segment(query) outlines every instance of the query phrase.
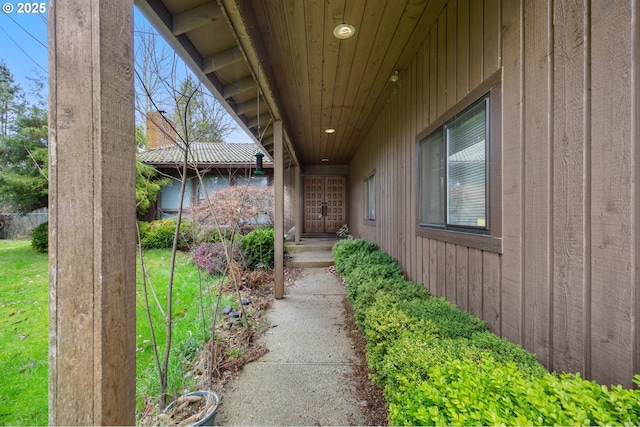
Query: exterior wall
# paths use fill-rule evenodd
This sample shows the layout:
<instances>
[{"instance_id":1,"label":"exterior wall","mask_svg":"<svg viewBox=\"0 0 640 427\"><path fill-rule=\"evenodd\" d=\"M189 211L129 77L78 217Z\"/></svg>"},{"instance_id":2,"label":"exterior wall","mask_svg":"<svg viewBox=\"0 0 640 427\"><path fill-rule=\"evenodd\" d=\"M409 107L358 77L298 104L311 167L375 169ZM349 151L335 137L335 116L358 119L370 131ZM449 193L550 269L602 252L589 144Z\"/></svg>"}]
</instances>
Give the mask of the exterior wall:
<instances>
[{"instance_id":1,"label":"exterior wall","mask_svg":"<svg viewBox=\"0 0 640 427\"><path fill-rule=\"evenodd\" d=\"M427 31L425 41L410 65L400 72L398 86L352 162L349 183L350 207L349 224L353 234L374 241L399 261L410 279L423 282L433 295L442 296L474 314L484 318L494 332L536 353L540 361L551 370L577 372L602 383L632 386L632 375L640 372L640 283L638 247L640 236L636 225L640 209L638 186L640 155L637 145L639 72L637 67L639 35L636 26L639 9L635 1L602 2L578 1L448 0ZM420 237L417 231L417 135L493 74L501 75L502 93L501 139L502 175L501 253ZM376 177L376 222L364 222L363 181L374 172Z\"/></svg>"},{"instance_id":2,"label":"exterior wall","mask_svg":"<svg viewBox=\"0 0 640 427\"><path fill-rule=\"evenodd\" d=\"M253 169L229 168L212 169L206 172L201 172L201 178L208 194L215 190L237 185L246 185L248 180L250 186L271 186L273 182L273 168L265 169L265 175L258 176L252 175ZM162 176L169 176L173 178L171 183L162 188L154 210L158 219L175 217L178 211L181 180L178 173L180 168L157 168ZM204 198L204 192L201 188L198 176L191 172L186 184L183 207L187 208L198 205Z\"/></svg>"}]
</instances>

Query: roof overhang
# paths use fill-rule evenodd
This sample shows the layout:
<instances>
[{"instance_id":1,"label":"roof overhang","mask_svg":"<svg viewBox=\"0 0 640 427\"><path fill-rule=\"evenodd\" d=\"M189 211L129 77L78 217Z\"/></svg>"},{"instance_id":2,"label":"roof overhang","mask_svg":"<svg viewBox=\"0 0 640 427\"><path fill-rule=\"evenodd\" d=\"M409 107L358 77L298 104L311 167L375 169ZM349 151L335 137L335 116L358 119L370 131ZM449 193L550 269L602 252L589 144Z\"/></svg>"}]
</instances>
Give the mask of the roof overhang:
<instances>
[{"instance_id":1,"label":"roof overhang","mask_svg":"<svg viewBox=\"0 0 640 427\"><path fill-rule=\"evenodd\" d=\"M402 84L403 73L428 35L435 18L447 0L379 0L375 1L353 0L319 1L291 0L136 0L135 4L238 123L269 156L273 157L273 122L282 121L284 126L285 163L298 165L327 164L348 164L366 136L371 126L398 84ZM343 22L356 28L353 37L342 39L334 36L335 27ZM325 129L335 129L334 133L326 133Z\"/></svg>"}]
</instances>

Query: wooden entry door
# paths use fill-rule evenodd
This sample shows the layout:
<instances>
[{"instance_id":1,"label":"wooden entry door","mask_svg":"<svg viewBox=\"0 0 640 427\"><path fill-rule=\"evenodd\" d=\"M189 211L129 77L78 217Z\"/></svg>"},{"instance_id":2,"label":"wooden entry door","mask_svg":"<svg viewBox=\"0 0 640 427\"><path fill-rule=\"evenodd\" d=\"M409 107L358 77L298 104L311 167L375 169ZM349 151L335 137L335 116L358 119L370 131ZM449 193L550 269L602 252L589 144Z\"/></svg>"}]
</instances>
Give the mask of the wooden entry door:
<instances>
[{"instance_id":1,"label":"wooden entry door","mask_svg":"<svg viewBox=\"0 0 640 427\"><path fill-rule=\"evenodd\" d=\"M346 181L345 177L333 177L315 176L315 177L304 177L304 223L303 232L308 233L336 233L346 221L346 198L345 193Z\"/></svg>"}]
</instances>

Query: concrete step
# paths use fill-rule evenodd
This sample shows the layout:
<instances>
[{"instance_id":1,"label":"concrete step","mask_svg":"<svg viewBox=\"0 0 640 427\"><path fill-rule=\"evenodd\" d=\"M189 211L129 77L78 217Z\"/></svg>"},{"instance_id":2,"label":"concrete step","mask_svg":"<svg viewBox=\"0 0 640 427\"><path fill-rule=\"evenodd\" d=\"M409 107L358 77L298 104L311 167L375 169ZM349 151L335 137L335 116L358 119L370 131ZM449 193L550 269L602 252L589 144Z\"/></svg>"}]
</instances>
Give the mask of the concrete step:
<instances>
[{"instance_id":1,"label":"concrete step","mask_svg":"<svg viewBox=\"0 0 640 427\"><path fill-rule=\"evenodd\" d=\"M285 243L285 266L293 268L325 268L334 264L331 250L333 246L338 240L334 238L306 238L301 240L300 244L289 242Z\"/></svg>"},{"instance_id":2,"label":"concrete step","mask_svg":"<svg viewBox=\"0 0 640 427\"><path fill-rule=\"evenodd\" d=\"M332 251L332 245L326 244L310 244L302 243L298 245L291 243L287 242L284 246L286 252L315 252Z\"/></svg>"},{"instance_id":3,"label":"concrete step","mask_svg":"<svg viewBox=\"0 0 640 427\"><path fill-rule=\"evenodd\" d=\"M332 253L328 251L318 251L314 252L304 251L299 252L291 252L286 255L285 260L285 266L292 268L325 268L334 264Z\"/></svg>"}]
</instances>

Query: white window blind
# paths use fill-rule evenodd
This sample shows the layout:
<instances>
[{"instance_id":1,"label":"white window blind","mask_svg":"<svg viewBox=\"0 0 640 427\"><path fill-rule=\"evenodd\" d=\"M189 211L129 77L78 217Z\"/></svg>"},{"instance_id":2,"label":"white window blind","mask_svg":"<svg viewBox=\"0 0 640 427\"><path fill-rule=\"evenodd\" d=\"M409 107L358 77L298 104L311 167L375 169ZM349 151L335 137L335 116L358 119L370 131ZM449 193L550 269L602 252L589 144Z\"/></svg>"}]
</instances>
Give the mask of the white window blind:
<instances>
[{"instance_id":1,"label":"white window blind","mask_svg":"<svg viewBox=\"0 0 640 427\"><path fill-rule=\"evenodd\" d=\"M446 127L447 145L447 202L447 223L453 225L486 228L486 102L489 100L485 99L473 107L460 117L452 121L450 125Z\"/></svg>"},{"instance_id":2,"label":"white window blind","mask_svg":"<svg viewBox=\"0 0 640 427\"><path fill-rule=\"evenodd\" d=\"M488 230L487 205L488 137L487 130L489 97L485 96L465 111L445 124L420 142L419 147L419 184L420 188L419 213L419 224L428 226L472 228L484 230Z\"/></svg>"}]
</instances>

